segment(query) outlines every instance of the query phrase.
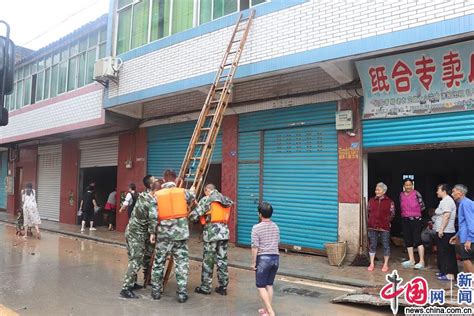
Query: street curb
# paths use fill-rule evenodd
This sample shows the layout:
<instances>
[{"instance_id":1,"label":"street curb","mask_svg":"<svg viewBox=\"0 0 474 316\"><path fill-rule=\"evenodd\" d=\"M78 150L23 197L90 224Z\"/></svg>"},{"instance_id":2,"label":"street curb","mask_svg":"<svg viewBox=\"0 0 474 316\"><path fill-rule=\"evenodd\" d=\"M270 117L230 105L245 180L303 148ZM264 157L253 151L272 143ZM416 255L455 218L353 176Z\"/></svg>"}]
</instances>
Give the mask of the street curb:
<instances>
[{"instance_id":1,"label":"street curb","mask_svg":"<svg viewBox=\"0 0 474 316\"><path fill-rule=\"evenodd\" d=\"M322 276L310 276L302 274L302 273L285 271L280 269L277 275L319 282L329 283L338 285L354 287L360 288L363 287L373 287L374 285L360 280L345 278L339 279L329 278ZM83 234L59 230L57 229L51 229L42 227L43 231L84 239L112 245L117 246L126 247L125 243ZM228 262L228 266L231 267L249 271L252 271L251 268L245 265ZM189 259L195 261L202 262L202 258L194 256L189 256ZM7 221L9 220L0 219L0 223L1 222L11 225L15 225L15 222Z\"/></svg>"}]
</instances>

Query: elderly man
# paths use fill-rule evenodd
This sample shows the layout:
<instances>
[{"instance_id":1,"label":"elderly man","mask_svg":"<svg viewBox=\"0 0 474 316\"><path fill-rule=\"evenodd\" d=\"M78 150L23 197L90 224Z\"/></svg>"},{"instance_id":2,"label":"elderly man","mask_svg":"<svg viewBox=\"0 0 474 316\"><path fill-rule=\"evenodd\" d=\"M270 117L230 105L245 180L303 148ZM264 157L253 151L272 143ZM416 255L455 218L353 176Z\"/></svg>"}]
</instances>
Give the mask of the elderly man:
<instances>
[{"instance_id":1,"label":"elderly man","mask_svg":"<svg viewBox=\"0 0 474 316\"><path fill-rule=\"evenodd\" d=\"M460 243L456 246L456 250L462 260L464 272L469 273L474 273L473 265L471 261L474 257L474 250L471 244L474 240L474 206L473 201L466 197L468 189L465 185L459 184L454 186L452 193L452 197L458 204L458 218L459 230L457 234L449 240L451 244Z\"/></svg>"}]
</instances>

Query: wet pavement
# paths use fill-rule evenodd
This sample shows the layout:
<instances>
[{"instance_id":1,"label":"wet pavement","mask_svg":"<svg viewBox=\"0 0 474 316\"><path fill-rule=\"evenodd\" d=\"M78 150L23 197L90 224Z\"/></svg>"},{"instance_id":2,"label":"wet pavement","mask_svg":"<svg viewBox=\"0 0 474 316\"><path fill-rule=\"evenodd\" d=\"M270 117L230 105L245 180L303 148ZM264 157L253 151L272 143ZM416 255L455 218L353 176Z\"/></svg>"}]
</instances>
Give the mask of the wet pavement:
<instances>
[{"instance_id":1,"label":"wet pavement","mask_svg":"<svg viewBox=\"0 0 474 316\"><path fill-rule=\"evenodd\" d=\"M360 287L382 285L386 283L385 274L381 270L381 261L376 262L376 271L369 273L366 267L357 267L349 266L349 262L345 262L343 266L339 268L329 265L327 257L292 253L281 253L279 275L306 279L315 281L335 283L336 284ZM109 231L104 227L99 227L97 231L90 232L87 230L83 235L79 231L80 227L76 225L63 224L44 220L41 228L53 232L57 232L75 237L86 238L111 244L125 246L125 241L123 232ZM391 247L393 255L390 261L390 269L397 269L404 280L409 280L414 277L419 276L423 276L428 282L431 288L443 288L450 285L436 279L435 272L436 262L433 254L426 257L427 267L424 271L420 271L402 268L401 263L406 255L402 253L400 248ZM236 268L248 269L251 261L251 254L249 249L231 245L229 252L229 265ZM189 242L190 255L191 259L200 261L202 257L202 244L195 235ZM0 212L0 222L15 223L14 217L4 212Z\"/></svg>"},{"instance_id":2,"label":"wet pavement","mask_svg":"<svg viewBox=\"0 0 474 316\"><path fill-rule=\"evenodd\" d=\"M258 315L257 310L261 306L254 283L254 273L246 270L230 268L230 278L229 295L225 297L213 293L209 296L201 296L190 291L190 298L186 304L178 304L175 295L176 286L173 276L160 301L153 301L149 295L150 289L143 289L136 292L141 298L134 300L121 299L118 294L127 263L126 251L123 247L64 235L43 232L41 240L17 237L13 226L0 223L0 308L0 314L6 314L7 308L21 315L82 315L86 314L107 315ZM354 290L354 288L326 284L283 276L276 279L274 304L278 315L367 315L389 315L388 310L357 306L337 305L329 303L331 299ZM188 289L192 289L199 285L200 273L200 262L191 261Z\"/></svg>"}]
</instances>

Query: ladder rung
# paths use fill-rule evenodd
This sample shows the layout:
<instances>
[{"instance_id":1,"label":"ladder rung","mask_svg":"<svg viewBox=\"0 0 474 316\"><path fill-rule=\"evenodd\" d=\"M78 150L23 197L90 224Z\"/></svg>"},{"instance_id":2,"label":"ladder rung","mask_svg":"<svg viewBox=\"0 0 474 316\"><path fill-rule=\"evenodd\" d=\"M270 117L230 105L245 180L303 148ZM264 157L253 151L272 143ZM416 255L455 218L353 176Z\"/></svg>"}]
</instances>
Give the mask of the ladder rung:
<instances>
[{"instance_id":1,"label":"ladder rung","mask_svg":"<svg viewBox=\"0 0 474 316\"><path fill-rule=\"evenodd\" d=\"M196 145L206 145L206 142L197 142Z\"/></svg>"},{"instance_id":2,"label":"ladder rung","mask_svg":"<svg viewBox=\"0 0 474 316\"><path fill-rule=\"evenodd\" d=\"M207 116L205 117L214 117L216 113L209 113L205 115Z\"/></svg>"},{"instance_id":3,"label":"ladder rung","mask_svg":"<svg viewBox=\"0 0 474 316\"><path fill-rule=\"evenodd\" d=\"M210 101L210 103L217 104L221 101L219 100L214 100Z\"/></svg>"},{"instance_id":4,"label":"ladder rung","mask_svg":"<svg viewBox=\"0 0 474 316\"><path fill-rule=\"evenodd\" d=\"M230 66L234 65L233 61L232 63L227 63L223 65L224 68L228 66Z\"/></svg>"},{"instance_id":5,"label":"ladder rung","mask_svg":"<svg viewBox=\"0 0 474 316\"><path fill-rule=\"evenodd\" d=\"M229 54L234 54L238 52L238 50L233 50L235 51L229 51Z\"/></svg>"},{"instance_id":6,"label":"ladder rung","mask_svg":"<svg viewBox=\"0 0 474 316\"><path fill-rule=\"evenodd\" d=\"M199 157L192 157L191 160L200 160L203 158Z\"/></svg>"},{"instance_id":7,"label":"ladder rung","mask_svg":"<svg viewBox=\"0 0 474 316\"><path fill-rule=\"evenodd\" d=\"M204 128L199 129L202 131L208 131L211 129L206 127Z\"/></svg>"}]
</instances>

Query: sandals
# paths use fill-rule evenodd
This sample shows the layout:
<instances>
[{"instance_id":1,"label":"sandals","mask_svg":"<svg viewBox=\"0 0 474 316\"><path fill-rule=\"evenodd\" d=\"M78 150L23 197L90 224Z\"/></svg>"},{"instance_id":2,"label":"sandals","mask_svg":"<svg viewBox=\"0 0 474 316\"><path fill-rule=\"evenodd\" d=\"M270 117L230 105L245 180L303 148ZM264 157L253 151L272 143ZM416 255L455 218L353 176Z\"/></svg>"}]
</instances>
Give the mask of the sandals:
<instances>
[{"instance_id":1,"label":"sandals","mask_svg":"<svg viewBox=\"0 0 474 316\"><path fill-rule=\"evenodd\" d=\"M405 260L407 261L403 261L402 264L403 267L406 268L414 267L416 265L409 260Z\"/></svg>"},{"instance_id":2,"label":"sandals","mask_svg":"<svg viewBox=\"0 0 474 316\"><path fill-rule=\"evenodd\" d=\"M441 281L451 281L451 279L450 279L445 275L440 275L442 276L438 276L437 279Z\"/></svg>"},{"instance_id":3,"label":"sandals","mask_svg":"<svg viewBox=\"0 0 474 316\"><path fill-rule=\"evenodd\" d=\"M268 311L264 308L260 308L262 309L258 309L258 313L261 315L268 315Z\"/></svg>"},{"instance_id":4,"label":"sandals","mask_svg":"<svg viewBox=\"0 0 474 316\"><path fill-rule=\"evenodd\" d=\"M373 265L369 265L367 269L370 273L371 272L374 270L375 266Z\"/></svg>"},{"instance_id":5,"label":"sandals","mask_svg":"<svg viewBox=\"0 0 474 316\"><path fill-rule=\"evenodd\" d=\"M414 265L414 269L421 270L425 268L425 265L420 263L416 263L418 264Z\"/></svg>"}]
</instances>

